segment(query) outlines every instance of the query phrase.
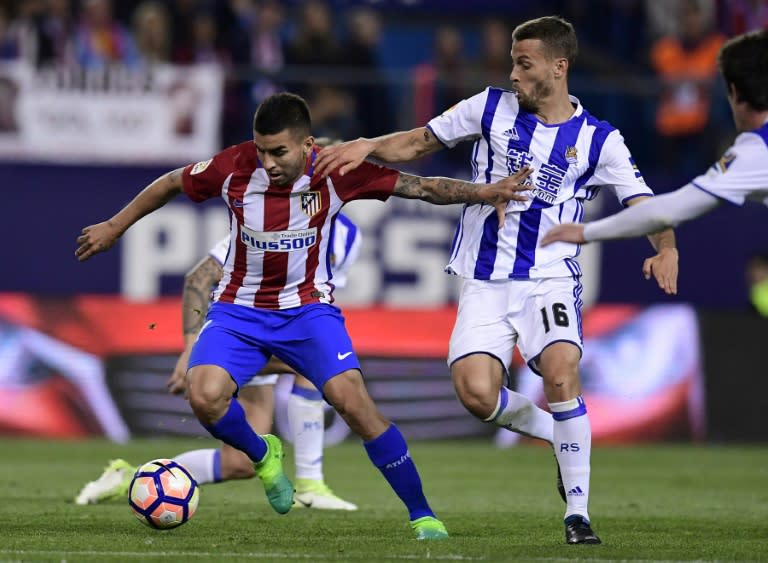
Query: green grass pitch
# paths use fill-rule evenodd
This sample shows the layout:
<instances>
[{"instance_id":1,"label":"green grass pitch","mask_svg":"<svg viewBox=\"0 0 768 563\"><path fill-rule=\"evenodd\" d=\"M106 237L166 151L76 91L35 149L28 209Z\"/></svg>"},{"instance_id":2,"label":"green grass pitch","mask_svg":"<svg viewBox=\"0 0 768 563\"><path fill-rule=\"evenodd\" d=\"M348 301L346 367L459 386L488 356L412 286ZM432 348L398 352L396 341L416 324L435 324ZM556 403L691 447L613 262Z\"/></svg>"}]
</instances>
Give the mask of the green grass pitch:
<instances>
[{"instance_id":1,"label":"green grass pitch","mask_svg":"<svg viewBox=\"0 0 768 563\"><path fill-rule=\"evenodd\" d=\"M413 442L410 450L421 472L429 500L452 534L448 541L423 543L412 539L405 510L367 458L361 446L353 441L327 449L325 459L326 480L340 495L359 504L358 513L338 513L296 509L283 517L270 511L258 480L203 486L198 512L188 524L171 531L156 531L139 524L124 502L81 507L71 501L84 483L97 477L109 458L122 457L137 463L213 444L206 440L144 440L121 446L102 441L62 442L4 439L0 441L0 561L225 561L553 561L568 560L701 561L768 560L768 447L668 446L594 448L593 456L591 514L595 529L605 542L599 546L566 546L562 525L563 505L554 487L554 461L547 448L528 446L499 451L487 442ZM292 462L288 458L286 467L292 475Z\"/></svg>"}]
</instances>

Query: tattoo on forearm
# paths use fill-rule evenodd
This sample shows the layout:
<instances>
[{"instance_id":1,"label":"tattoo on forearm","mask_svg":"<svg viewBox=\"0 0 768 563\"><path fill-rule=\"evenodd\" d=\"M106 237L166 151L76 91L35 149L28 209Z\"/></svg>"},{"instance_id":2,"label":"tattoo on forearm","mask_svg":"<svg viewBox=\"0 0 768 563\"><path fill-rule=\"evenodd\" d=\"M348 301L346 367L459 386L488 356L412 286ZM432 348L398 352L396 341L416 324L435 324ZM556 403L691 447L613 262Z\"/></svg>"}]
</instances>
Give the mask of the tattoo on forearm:
<instances>
[{"instance_id":1,"label":"tattoo on forearm","mask_svg":"<svg viewBox=\"0 0 768 563\"><path fill-rule=\"evenodd\" d=\"M483 185L440 177L431 177L425 178L401 173L395 186L394 194L400 197L411 199L420 199L434 204L443 205L458 203L479 203L484 202L497 203L479 195ZM497 195L498 201L502 201L501 196Z\"/></svg>"},{"instance_id":2,"label":"tattoo on forearm","mask_svg":"<svg viewBox=\"0 0 768 563\"><path fill-rule=\"evenodd\" d=\"M220 280L222 273L221 267L210 257L204 260L189 274L185 280L182 298L182 305L183 309L182 316L183 330L184 334L196 334L202 328L210 303L210 294L212 287Z\"/></svg>"},{"instance_id":3,"label":"tattoo on forearm","mask_svg":"<svg viewBox=\"0 0 768 563\"><path fill-rule=\"evenodd\" d=\"M180 169L175 169L167 173L167 176L172 186L181 187L182 185L182 174L183 168L178 168Z\"/></svg>"},{"instance_id":4,"label":"tattoo on forearm","mask_svg":"<svg viewBox=\"0 0 768 563\"><path fill-rule=\"evenodd\" d=\"M202 327L209 305L209 291L203 291L199 288L185 284L183 295L183 312L182 317L184 334L196 334Z\"/></svg>"}]
</instances>

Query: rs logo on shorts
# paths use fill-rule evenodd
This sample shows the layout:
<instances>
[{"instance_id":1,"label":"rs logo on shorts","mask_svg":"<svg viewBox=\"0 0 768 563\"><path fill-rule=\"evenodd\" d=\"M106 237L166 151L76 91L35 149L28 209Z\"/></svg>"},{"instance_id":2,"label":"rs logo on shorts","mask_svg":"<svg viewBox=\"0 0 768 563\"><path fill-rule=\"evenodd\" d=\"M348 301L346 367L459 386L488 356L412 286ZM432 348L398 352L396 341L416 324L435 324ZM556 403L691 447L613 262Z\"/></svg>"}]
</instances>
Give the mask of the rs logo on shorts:
<instances>
[{"instance_id":1,"label":"rs logo on shorts","mask_svg":"<svg viewBox=\"0 0 768 563\"><path fill-rule=\"evenodd\" d=\"M291 252L305 249L315 245L317 238L317 228L313 227L305 230L293 230L262 232L252 230L245 226L242 226L240 239L247 246L256 250L275 252Z\"/></svg>"}]
</instances>

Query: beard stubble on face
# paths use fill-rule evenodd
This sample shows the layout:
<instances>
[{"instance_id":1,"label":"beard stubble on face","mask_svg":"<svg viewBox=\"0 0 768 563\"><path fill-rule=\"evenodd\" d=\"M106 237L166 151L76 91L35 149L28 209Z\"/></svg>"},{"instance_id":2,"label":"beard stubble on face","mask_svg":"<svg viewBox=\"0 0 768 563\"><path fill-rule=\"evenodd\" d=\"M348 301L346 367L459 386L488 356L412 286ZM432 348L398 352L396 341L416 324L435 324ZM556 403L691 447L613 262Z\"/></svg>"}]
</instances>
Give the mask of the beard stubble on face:
<instances>
[{"instance_id":1,"label":"beard stubble on face","mask_svg":"<svg viewBox=\"0 0 768 563\"><path fill-rule=\"evenodd\" d=\"M540 102L551 95L554 89L544 81L537 81L532 86L530 96L520 90L516 90L519 107L528 113L537 114L540 108Z\"/></svg>"}]
</instances>

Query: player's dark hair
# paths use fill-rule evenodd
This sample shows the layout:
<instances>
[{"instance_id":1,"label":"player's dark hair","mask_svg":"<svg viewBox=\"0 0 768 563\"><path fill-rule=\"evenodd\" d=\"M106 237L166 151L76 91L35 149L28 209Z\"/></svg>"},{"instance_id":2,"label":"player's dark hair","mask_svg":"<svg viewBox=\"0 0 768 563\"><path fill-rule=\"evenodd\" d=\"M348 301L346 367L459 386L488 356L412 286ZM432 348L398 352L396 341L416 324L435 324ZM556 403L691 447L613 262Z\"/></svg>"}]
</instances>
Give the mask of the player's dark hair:
<instances>
[{"instance_id":1,"label":"player's dark hair","mask_svg":"<svg viewBox=\"0 0 768 563\"><path fill-rule=\"evenodd\" d=\"M522 41L528 39L537 39L542 41L550 56L558 58L567 58L570 67L574 64L578 50L578 44L575 31L571 23L558 16L547 16L527 21L517 26L512 33L512 41Z\"/></svg>"},{"instance_id":2,"label":"player's dark hair","mask_svg":"<svg viewBox=\"0 0 768 563\"><path fill-rule=\"evenodd\" d=\"M303 135L309 135L311 130L311 118L309 109L305 100L298 95L286 92L280 92L270 96L263 101L255 112L253 126L254 131L262 135L272 135L277 134L287 129L294 130Z\"/></svg>"},{"instance_id":3,"label":"player's dark hair","mask_svg":"<svg viewBox=\"0 0 768 563\"><path fill-rule=\"evenodd\" d=\"M738 100L746 102L755 110L761 111L768 110L768 30L759 30L734 37L725 43L720 52L718 61L720 70L728 87L733 83L738 95Z\"/></svg>"}]
</instances>

